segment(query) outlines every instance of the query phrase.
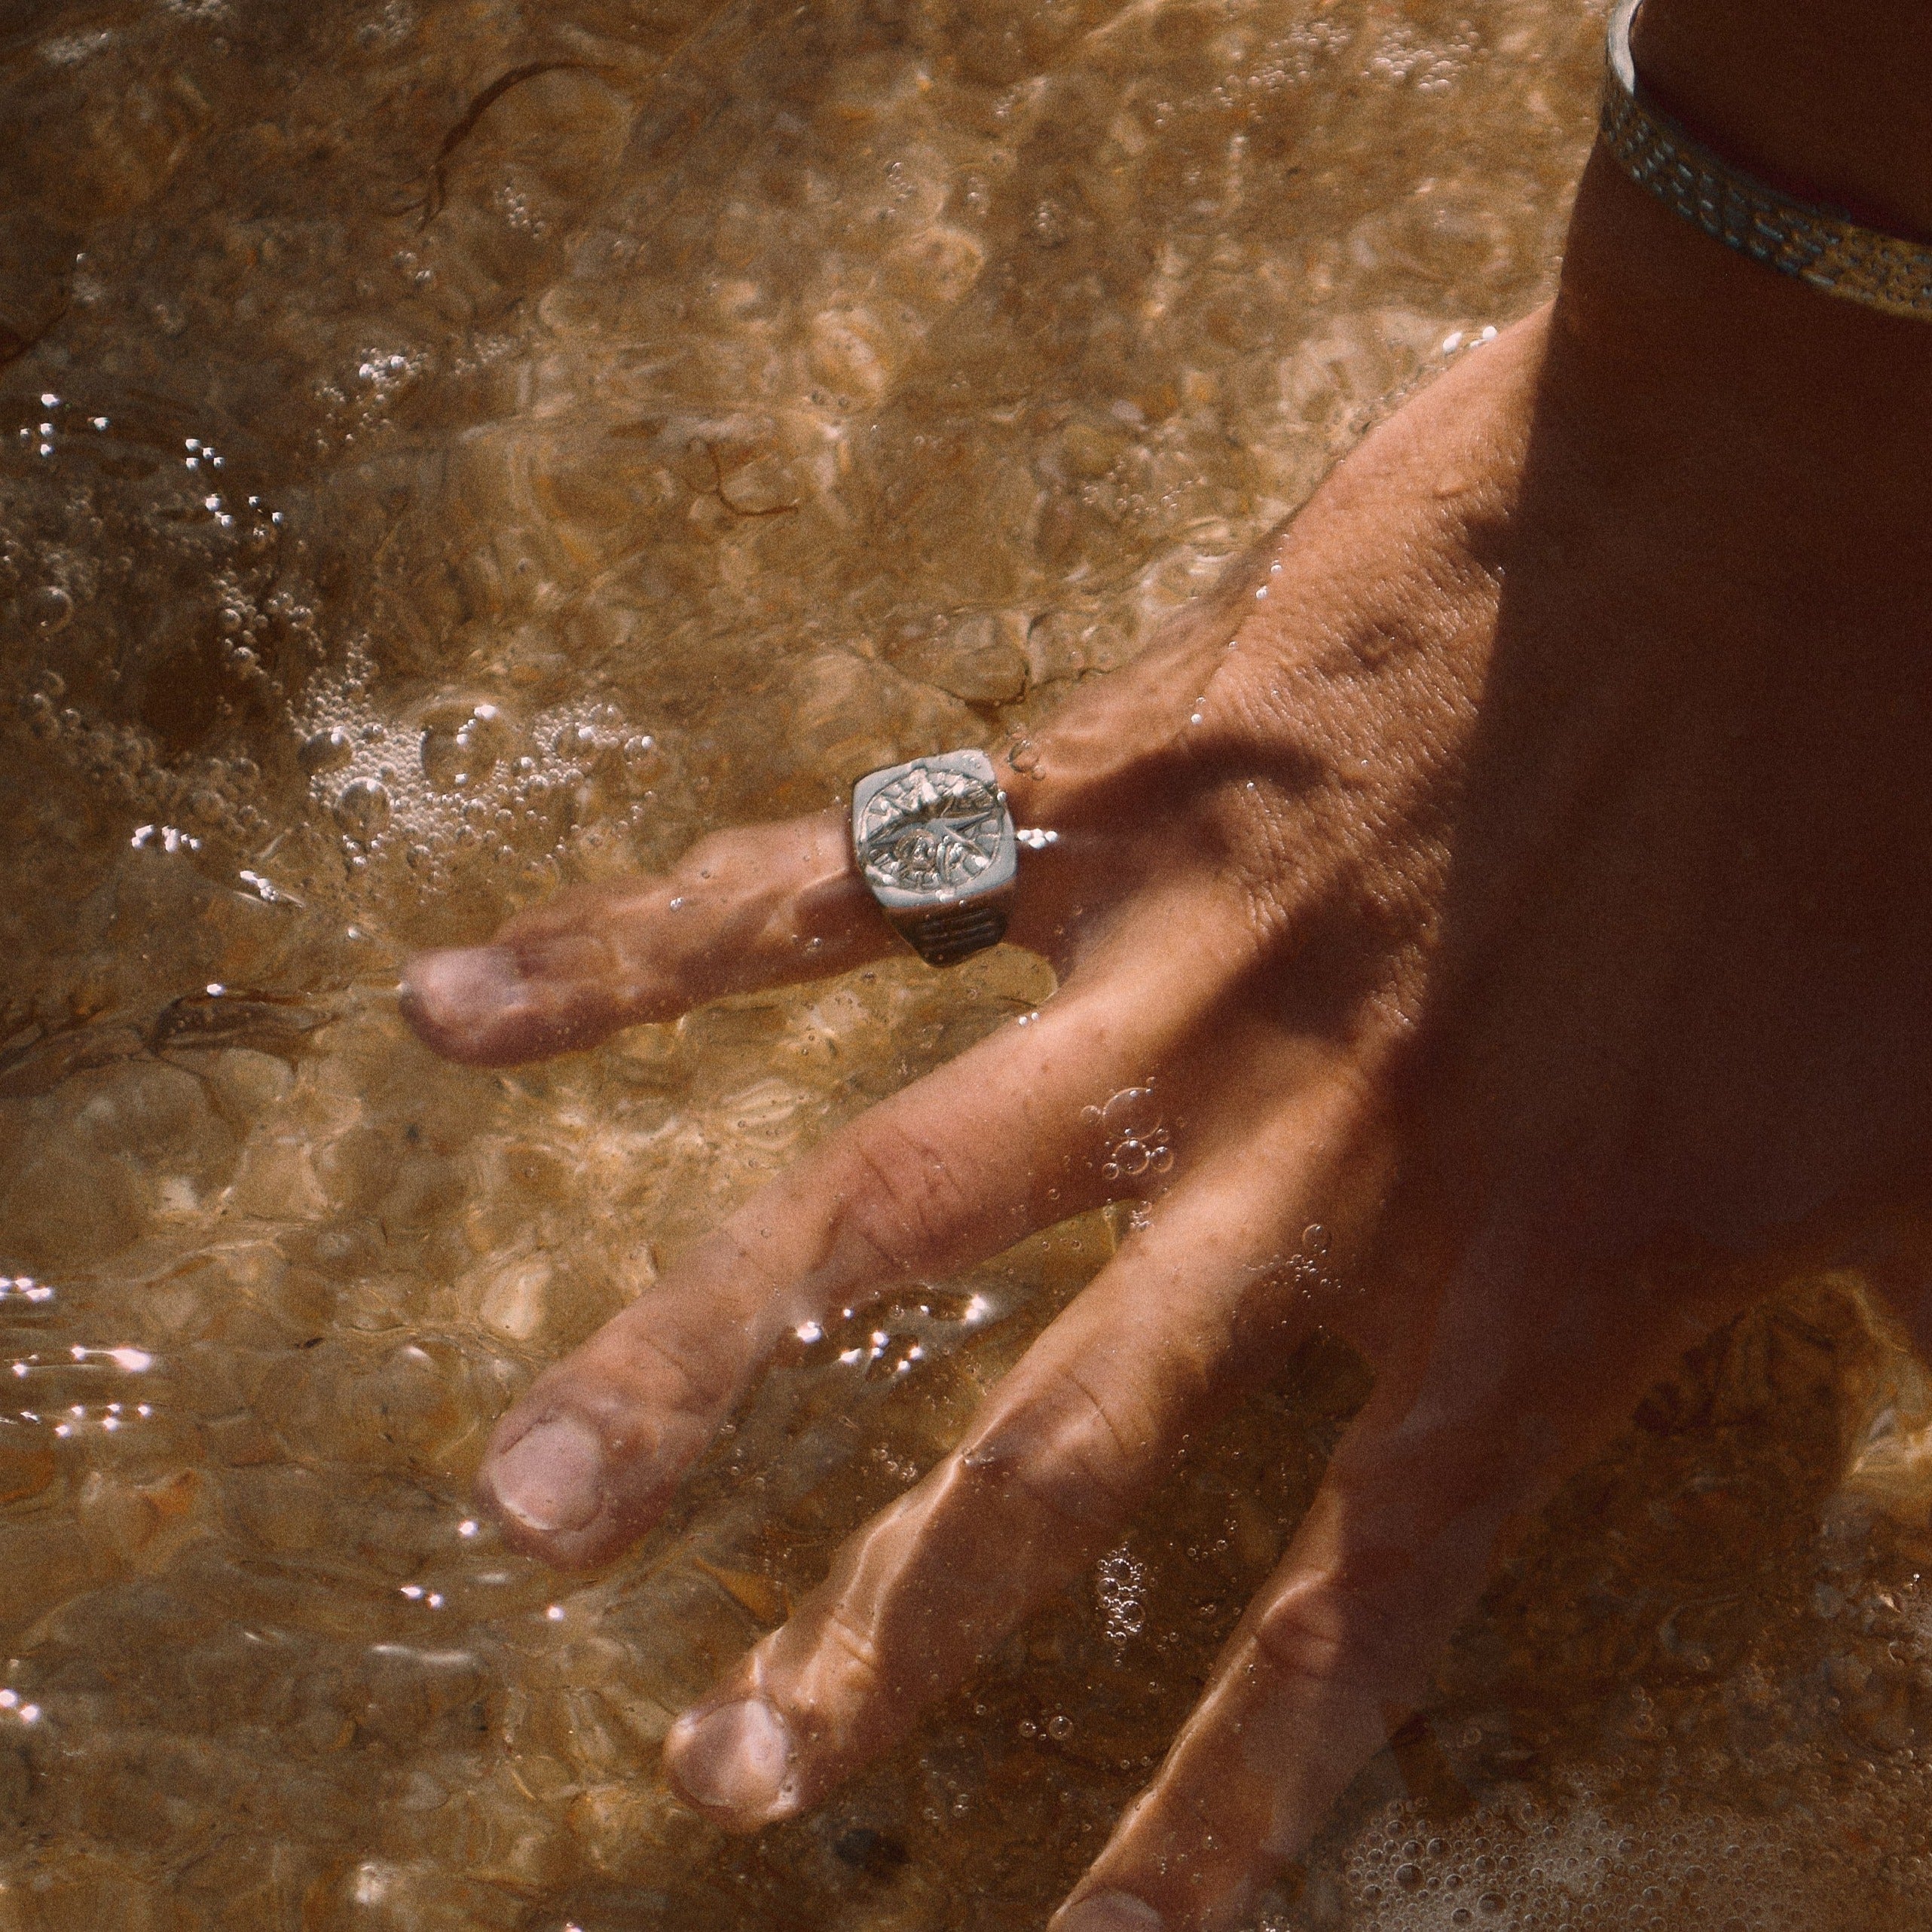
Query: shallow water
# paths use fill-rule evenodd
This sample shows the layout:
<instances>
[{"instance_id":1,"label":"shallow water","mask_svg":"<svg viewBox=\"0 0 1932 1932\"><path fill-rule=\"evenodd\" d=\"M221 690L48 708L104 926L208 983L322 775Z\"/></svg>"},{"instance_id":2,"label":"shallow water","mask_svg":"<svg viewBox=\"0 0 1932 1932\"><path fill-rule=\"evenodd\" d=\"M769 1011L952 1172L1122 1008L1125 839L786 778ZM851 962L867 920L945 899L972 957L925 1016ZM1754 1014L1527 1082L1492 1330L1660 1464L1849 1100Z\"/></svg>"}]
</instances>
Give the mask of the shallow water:
<instances>
[{"instance_id":1,"label":"shallow water","mask_svg":"<svg viewBox=\"0 0 1932 1932\"><path fill-rule=\"evenodd\" d=\"M1111 1249L1096 1217L797 1348L641 1553L595 1579L564 1582L504 1552L465 1499L488 1425L536 1368L649 1285L668 1256L818 1133L1050 989L1038 964L1002 950L943 977L910 964L718 1007L509 1076L441 1065L398 1025L392 987L404 951L468 938L560 882L664 861L702 829L831 802L857 772L916 750L1019 735L1304 495L1377 411L1544 292L1592 119L1601 10L1570 0L1080 0L804 5L14 0L0 23L0 1927L1019 1928L1038 1923L1151 1766L1365 1386L1345 1353L1318 1345L1182 1466L1124 1545L891 1759L809 1820L734 1842L677 1806L655 1770L669 1716L817 1576L839 1536L935 1460L989 1381ZM1275 1928L1932 1927L1932 1473L1924 1382L1875 1331L1854 1281L1807 1281L1702 1353L1563 1499L1444 1664L1429 1708L1365 1774L1265 1918Z\"/></svg>"}]
</instances>

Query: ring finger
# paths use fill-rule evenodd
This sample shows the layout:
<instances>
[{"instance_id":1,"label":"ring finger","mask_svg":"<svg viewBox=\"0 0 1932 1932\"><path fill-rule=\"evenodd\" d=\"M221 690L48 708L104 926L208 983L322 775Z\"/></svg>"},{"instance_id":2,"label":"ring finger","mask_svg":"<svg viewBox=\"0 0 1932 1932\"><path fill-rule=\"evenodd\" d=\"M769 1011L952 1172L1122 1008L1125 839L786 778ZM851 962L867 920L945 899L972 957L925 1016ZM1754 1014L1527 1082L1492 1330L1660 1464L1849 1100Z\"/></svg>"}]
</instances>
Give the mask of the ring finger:
<instances>
[{"instance_id":1,"label":"ring finger","mask_svg":"<svg viewBox=\"0 0 1932 1932\"><path fill-rule=\"evenodd\" d=\"M915 1274L975 1260L1109 1194L1095 1104L1142 1084L1199 1028L1215 978L1201 971L1202 951L1130 956L1124 946L1103 952L1027 1026L1010 1025L845 1127L753 1198L680 1262L650 1294L614 1319L573 1356L545 1373L498 1426L478 1479L480 1494L515 1540L553 1563L573 1567L602 1561L644 1531L779 1340L789 1331ZM1176 913L1212 953L1214 926L1233 917L1206 903Z\"/></svg>"},{"instance_id":2,"label":"ring finger","mask_svg":"<svg viewBox=\"0 0 1932 1932\"><path fill-rule=\"evenodd\" d=\"M1162 1200L1152 1221L1043 1335L992 1397L961 1447L845 1545L826 1582L704 1702L679 1721L666 1746L671 1775L692 1800L732 1827L746 1829L801 1810L893 1741L928 1704L959 1683L985 1652L1099 1553L1166 1469L1180 1440L1285 1351L1322 1311L1288 1262L1299 1230L1333 1212L1345 1191L1338 1170L1360 1161L1359 1090L1346 1076L1310 1081L1266 1123L1202 1161Z\"/></svg>"}]
</instances>

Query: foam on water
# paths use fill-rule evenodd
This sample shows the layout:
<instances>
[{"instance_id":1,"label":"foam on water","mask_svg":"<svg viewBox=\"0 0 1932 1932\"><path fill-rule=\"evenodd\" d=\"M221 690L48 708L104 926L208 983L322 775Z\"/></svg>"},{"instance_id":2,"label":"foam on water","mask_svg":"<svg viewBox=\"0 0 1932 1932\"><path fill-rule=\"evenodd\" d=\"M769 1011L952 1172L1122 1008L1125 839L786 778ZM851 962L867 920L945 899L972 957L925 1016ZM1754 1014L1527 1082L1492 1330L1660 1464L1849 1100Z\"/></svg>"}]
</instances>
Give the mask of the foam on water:
<instances>
[{"instance_id":1,"label":"foam on water","mask_svg":"<svg viewBox=\"0 0 1932 1932\"><path fill-rule=\"evenodd\" d=\"M1038 1924L1151 1769L1246 1596L1277 1557L1364 1383L1358 1364L1319 1344L1182 1464L1126 1539L894 1754L806 1820L731 1842L671 1800L655 1766L672 1714L820 1575L839 1539L944 1453L991 1380L1111 1251L1132 1212L1075 1222L964 1278L802 1329L645 1550L601 1576L562 1583L505 1551L466 1499L488 1426L539 1366L650 1286L677 1252L816 1136L1051 991L1038 964L998 951L940 977L901 963L640 1029L595 1053L497 1075L437 1063L400 1028L392 986L406 949L470 938L558 885L665 861L711 827L833 802L854 774L937 743L1013 744L1291 506L1388 401L1537 298L1591 127L1600 15L1567 0L834 4L787 12L682 0L127 8L53 0L20 22L0 89L0 1927L916 1927ZM1928 1400L1847 1280L1807 1284L1713 1346L1564 1499L1443 1667L1436 1690L1267 1909L1283 1926L1909 1927L1927 1924ZM1096 1126L1127 1168L1166 1157L1160 1111L1139 1093Z\"/></svg>"}]
</instances>

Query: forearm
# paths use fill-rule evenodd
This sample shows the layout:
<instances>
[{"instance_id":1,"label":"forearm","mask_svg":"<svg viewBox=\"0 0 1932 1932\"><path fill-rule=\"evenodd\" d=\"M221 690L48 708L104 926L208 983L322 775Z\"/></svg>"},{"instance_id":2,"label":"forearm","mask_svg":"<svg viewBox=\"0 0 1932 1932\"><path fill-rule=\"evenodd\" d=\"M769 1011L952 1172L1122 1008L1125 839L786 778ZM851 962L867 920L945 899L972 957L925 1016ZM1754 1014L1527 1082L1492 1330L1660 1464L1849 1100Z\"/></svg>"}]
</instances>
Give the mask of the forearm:
<instances>
[{"instance_id":1,"label":"forearm","mask_svg":"<svg viewBox=\"0 0 1932 1932\"><path fill-rule=\"evenodd\" d=\"M1738 166L1790 192L1842 208L1872 226L1932 239L1932 8L1922 0L1646 0L1633 29L1633 49L1643 84L1661 105Z\"/></svg>"}]
</instances>

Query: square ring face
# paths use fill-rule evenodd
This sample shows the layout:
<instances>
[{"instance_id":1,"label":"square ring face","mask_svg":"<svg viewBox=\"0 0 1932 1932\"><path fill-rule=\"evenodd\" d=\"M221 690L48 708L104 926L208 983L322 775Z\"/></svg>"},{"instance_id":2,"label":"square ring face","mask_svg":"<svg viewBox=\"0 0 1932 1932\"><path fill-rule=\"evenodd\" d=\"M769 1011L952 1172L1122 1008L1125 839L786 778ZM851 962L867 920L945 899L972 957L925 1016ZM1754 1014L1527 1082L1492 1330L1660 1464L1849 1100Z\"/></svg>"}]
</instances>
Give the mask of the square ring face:
<instances>
[{"instance_id":1,"label":"square ring face","mask_svg":"<svg viewBox=\"0 0 1932 1932\"><path fill-rule=\"evenodd\" d=\"M1017 845L1011 814L986 752L973 749L919 758L870 774L855 785L851 806L854 853L868 888L888 911L922 911L966 903L1010 889L1016 873Z\"/></svg>"}]
</instances>

